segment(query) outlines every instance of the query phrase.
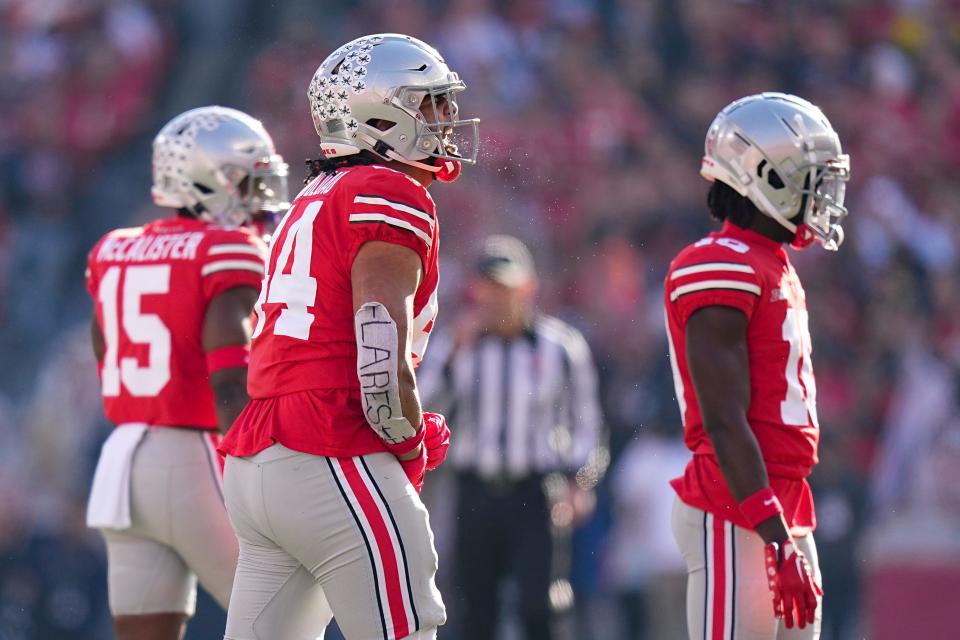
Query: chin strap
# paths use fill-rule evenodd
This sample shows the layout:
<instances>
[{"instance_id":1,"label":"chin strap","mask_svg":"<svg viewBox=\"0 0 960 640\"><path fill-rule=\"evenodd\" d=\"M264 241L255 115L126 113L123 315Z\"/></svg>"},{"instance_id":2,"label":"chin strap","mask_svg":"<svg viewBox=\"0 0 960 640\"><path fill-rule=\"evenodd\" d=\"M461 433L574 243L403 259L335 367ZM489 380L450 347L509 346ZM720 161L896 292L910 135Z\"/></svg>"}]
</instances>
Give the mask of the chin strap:
<instances>
[{"instance_id":1,"label":"chin strap","mask_svg":"<svg viewBox=\"0 0 960 640\"><path fill-rule=\"evenodd\" d=\"M791 247L799 250L804 249L812 245L816 238L816 234L806 225L800 225L796 230L795 235L791 243Z\"/></svg>"},{"instance_id":2,"label":"chin strap","mask_svg":"<svg viewBox=\"0 0 960 640\"><path fill-rule=\"evenodd\" d=\"M387 149L385 154L389 159L404 163L433 173L437 173L442 169L439 167L403 157L392 149Z\"/></svg>"},{"instance_id":3,"label":"chin strap","mask_svg":"<svg viewBox=\"0 0 960 640\"><path fill-rule=\"evenodd\" d=\"M459 176L462 171L462 164L460 161L452 160L444 160L441 164L441 170L436 174L436 178L442 182L449 183L455 181Z\"/></svg>"},{"instance_id":4,"label":"chin strap","mask_svg":"<svg viewBox=\"0 0 960 640\"><path fill-rule=\"evenodd\" d=\"M822 247L828 251L837 251L844 240L844 233L843 229L840 225L832 224L829 232L826 237L821 237L809 227L805 224L799 226L791 246L796 249L803 249L812 245L815 241L820 240Z\"/></svg>"},{"instance_id":5,"label":"chin strap","mask_svg":"<svg viewBox=\"0 0 960 640\"><path fill-rule=\"evenodd\" d=\"M433 165L411 159L405 158L392 150L389 150L386 155L392 160L398 161L408 165L412 166L434 173L438 173L442 168Z\"/></svg>"},{"instance_id":6,"label":"chin strap","mask_svg":"<svg viewBox=\"0 0 960 640\"><path fill-rule=\"evenodd\" d=\"M432 173L438 181L448 183L457 179L462 171L462 163L457 160L448 159L440 160L439 165L432 164L407 158L399 154L392 148L361 131L356 134L357 138L363 140L373 148L375 153L394 161L400 162Z\"/></svg>"},{"instance_id":7,"label":"chin strap","mask_svg":"<svg viewBox=\"0 0 960 640\"><path fill-rule=\"evenodd\" d=\"M447 183L455 181L459 176L462 171L462 162L455 160L441 160L439 166L405 158L389 148L385 154L390 159L431 172L437 180Z\"/></svg>"}]
</instances>

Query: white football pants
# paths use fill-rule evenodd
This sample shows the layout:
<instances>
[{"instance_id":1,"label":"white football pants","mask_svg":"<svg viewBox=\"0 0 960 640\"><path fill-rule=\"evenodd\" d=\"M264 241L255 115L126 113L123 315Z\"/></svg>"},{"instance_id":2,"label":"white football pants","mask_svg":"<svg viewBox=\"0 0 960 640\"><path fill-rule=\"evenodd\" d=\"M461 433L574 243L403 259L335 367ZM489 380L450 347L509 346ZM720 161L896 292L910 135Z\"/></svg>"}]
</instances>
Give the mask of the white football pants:
<instances>
[{"instance_id":1,"label":"white football pants","mask_svg":"<svg viewBox=\"0 0 960 640\"><path fill-rule=\"evenodd\" d=\"M690 640L816 640L820 637L822 598L818 598L815 622L803 628L787 629L784 623L774 616L771 593L767 584L763 540L756 532L736 526L714 515L687 505L677 498L672 513L673 533L687 566L688 575L687 596L687 626ZM813 534L796 538L797 547L805 554L818 583L822 583Z\"/></svg>"}]
</instances>

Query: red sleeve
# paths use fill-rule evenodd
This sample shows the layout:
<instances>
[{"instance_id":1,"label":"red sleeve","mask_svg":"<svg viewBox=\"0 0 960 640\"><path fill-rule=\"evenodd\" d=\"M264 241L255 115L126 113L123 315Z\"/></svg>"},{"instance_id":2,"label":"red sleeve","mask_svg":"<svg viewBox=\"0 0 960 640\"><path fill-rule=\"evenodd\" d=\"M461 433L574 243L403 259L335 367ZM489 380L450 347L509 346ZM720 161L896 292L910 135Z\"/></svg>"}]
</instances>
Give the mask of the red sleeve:
<instances>
[{"instance_id":1,"label":"red sleeve","mask_svg":"<svg viewBox=\"0 0 960 640\"><path fill-rule=\"evenodd\" d=\"M426 272L430 261L429 257L436 241L436 215L434 203L423 186L404 174L390 169L371 167L364 177L350 192L347 208L347 233L349 240L345 263L348 273L362 244L371 241L383 241L408 247L417 253Z\"/></svg>"},{"instance_id":2,"label":"red sleeve","mask_svg":"<svg viewBox=\"0 0 960 640\"><path fill-rule=\"evenodd\" d=\"M240 286L247 286L259 290L264 274L267 249L262 240L251 232L245 229L211 231L205 239L199 259L201 283L204 299L208 302L227 289Z\"/></svg>"},{"instance_id":3,"label":"red sleeve","mask_svg":"<svg viewBox=\"0 0 960 640\"><path fill-rule=\"evenodd\" d=\"M694 311L706 306L727 306L742 310L750 319L764 287L754 266L745 254L715 245L702 247L694 247L683 252L672 264L665 283L669 303L682 325Z\"/></svg>"},{"instance_id":4,"label":"red sleeve","mask_svg":"<svg viewBox=\"0 0 960 640\"><path fill-rule=\"evenodd\" d=\"M88 253L84 276L86 289L95 302L97 301L97 290L99 282L99 274L95 264L97 255L104 243L106 236L103 237L93 247Z\"/></svg>"},{"instance_id":5,"label":"red sleeve","mask_svg":"<svg viewBox=\"0 0 960 640\"><path fill-rule=\"evenodd\" d=\"M90 296L96 300L97 292L97 283L92 265L93 261L92 258L94 254L92 250L88 256L88 257L84 275L85 283L86 288Z\"/></svg>"}]
</instances>

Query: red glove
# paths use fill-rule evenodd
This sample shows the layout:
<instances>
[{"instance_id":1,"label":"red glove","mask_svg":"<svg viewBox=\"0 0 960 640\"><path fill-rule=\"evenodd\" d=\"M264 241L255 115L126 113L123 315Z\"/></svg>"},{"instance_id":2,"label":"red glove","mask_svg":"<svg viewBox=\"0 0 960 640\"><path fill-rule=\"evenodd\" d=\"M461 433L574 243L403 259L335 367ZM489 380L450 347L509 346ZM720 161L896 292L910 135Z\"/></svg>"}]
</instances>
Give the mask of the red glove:
<instances>
[{"instance_id":1,"label":"red glove","mask_svg":"<svg viewBox=\"0 0 960 640\"><path fill-rule=\"evenodd\" d=\"M417 492L420 493L423 487L425 473L427 468L427 450L426 446L421 446L419 455L409 460L398 460L405 474Z\"/></svg>"},{"instance_id":2,"label":"red glove","mask_svg":"<svg viewBox=\"0 0 960 640\"><path fill-rule=\"evenodd\" d=\"M450 443L450 432L443 415L437 413L423 412L424 434L423 446L426 450L426 470L433 470L440 466L445 459Z\"/></svg>"},{"instance_id":3,"label":"red glove","mask_svg":"<svg viewBox=\"0 0 960 640\"><path fill-rule=\"evenodd\" d=\"M802 629L809 623L814 623L818 596L823 596L823 591L814 579L807 560L802 552L797 547L791 538L781 545L770 543L765 546L765 561L769 587L773 596L774 613L777 618L783 618L787 629L793 628L795 608L797 625Z\"/></svg>"}]
</instances>

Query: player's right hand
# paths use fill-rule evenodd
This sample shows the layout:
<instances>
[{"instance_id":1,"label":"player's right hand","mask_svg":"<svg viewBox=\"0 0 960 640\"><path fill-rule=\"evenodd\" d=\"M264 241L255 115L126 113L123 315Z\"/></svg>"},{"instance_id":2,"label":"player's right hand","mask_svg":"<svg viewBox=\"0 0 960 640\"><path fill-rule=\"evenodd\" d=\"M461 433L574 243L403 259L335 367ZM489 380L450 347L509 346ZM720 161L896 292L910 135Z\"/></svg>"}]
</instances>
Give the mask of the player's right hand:
<instances>
[{"instance_id":1,"label":"player's right hand","mask_svg":"<svg viewBox=\"0 0 960 640\"><path fill-rule=\"evenodd\" d=\"M804 555L796 546L792 538L781 544L769 543L765 545L765 560L768 582L773 598L774 613L777 618L783 618L787 629L793 628L795 611L798 628L805 628L806 624L814 622L818 596L823 596L823 591L814 579L809 565Z\"/></svg>"},{"instance_id":2,"label":"player's right hand","mask_svg":"<svg viewBox=\"0 0 960 640\"><path fill-rule=\"evenodd\" d=\"M423 412L424 436L423 445L426 450L426 470L433 470L440 466L445 459L450 445L451 432L446 423L445 417L441 414L429 412Z\"/></svg>"},{"instance_id":3,"label":"player's right hand","mask_svg":"<svg viewBox=\"0 0 960 640\"><path fill-rule=\"evenodd\" d=\"M405 474L417 492L420 493L423 487L424 479L427 467L427 448L424 444L420 444L420 453L415 457L408 460L404 460L397 458Z\"/></svg>"}]
</instances>

